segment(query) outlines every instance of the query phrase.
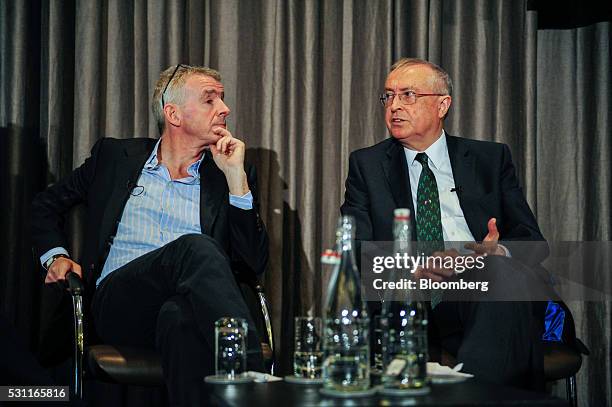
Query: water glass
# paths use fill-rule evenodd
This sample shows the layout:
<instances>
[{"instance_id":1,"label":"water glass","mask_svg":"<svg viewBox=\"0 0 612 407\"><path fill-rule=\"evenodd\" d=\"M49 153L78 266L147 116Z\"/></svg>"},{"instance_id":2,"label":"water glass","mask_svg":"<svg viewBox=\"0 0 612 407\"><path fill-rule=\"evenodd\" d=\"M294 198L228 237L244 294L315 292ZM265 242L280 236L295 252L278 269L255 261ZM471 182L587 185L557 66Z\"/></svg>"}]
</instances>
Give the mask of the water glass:
<instances>
[{"instance_id":1,"label":"water glass","mask_svg":"<svg viewBox=\"0 0 612 407\"><path fill-rule=\"evenodd\" d=\"M245 319L239 318L223 317L215 322L215 374L219 377L223 377L232 380L243 375L247 369L247 339L248 325Z\"/></svg>"},{"instance_id":2,"label":"water glass","mask_svg":"<svg viewBox=\"0 0 612 407\"><path fill-rule=\"evenodd\" d=\"M295 324L294 372L294 376L309 379L317 379L321 378L323 354L321 348L321 344L322 322L320 317L295 317Z\"/></svg>"}]
</instances>

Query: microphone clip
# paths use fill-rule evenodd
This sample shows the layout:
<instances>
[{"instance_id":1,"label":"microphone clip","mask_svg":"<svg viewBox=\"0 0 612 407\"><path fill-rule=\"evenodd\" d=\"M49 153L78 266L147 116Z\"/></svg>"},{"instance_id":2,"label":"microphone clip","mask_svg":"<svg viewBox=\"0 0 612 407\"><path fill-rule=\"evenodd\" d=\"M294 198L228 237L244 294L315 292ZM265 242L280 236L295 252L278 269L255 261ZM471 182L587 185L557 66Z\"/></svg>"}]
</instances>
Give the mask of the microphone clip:
<instances>
[{"instance_id":1,"label":"microphone clip","mask_svg":"<svg viewBox=\"0 0 612 407\"><path fill-rule=\"evenodd\" d=\"M130 180L128 180L126 186L127 189L130 195L135 196L139 196L143 194L145 190L143 186L138 185Z\"/></svg>"}]
</instances>

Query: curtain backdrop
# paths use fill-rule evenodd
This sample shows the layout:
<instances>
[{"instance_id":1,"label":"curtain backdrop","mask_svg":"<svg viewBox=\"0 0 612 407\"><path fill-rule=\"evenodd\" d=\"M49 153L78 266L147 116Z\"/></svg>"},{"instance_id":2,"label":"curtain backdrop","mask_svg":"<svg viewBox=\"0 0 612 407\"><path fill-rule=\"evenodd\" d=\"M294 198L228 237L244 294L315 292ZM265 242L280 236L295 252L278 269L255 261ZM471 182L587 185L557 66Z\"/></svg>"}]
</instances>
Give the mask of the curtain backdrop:
<instances>
[{"instance_id":1,"label":"curtain backdrop","mask_svg":"<svg viewBox=\"0 0 612 407\"><path fill-rule=\"evenodd\" d=\"M537 139L534 154L538 221L545 235L558 241L612 240L612 212L611 208L612 186L612 124L611 120L612 104L612 58L610 21L584 27L562 30L543 30L538 33L537 84ZM579 399L583 405L610 405L612 401L612 308L610 302L570 302L569 306L576 320L577 333L589 347L591 355L583 359L583 366L577 377L579 385Z\"/></svg>"},{"instance_id":2,"label":"curtain backdrop","mask_svg":"<svg viewBox=\"0 0 612 407\"><path fill-rule=\"evenodd\" d=\"M292 318L311 309L320 314L328 275L320 269L319 254L331 244L343 194L349 153L387 138L382 109L377 99L391 63L403 55L428 59L448 69L456 87L446 129L450 134L508 143L528 200L548 240L611 240L611 80L610 22L563 30L537 30L537 11L527 11L527 1L468 0L288 1L284 0L152 1L139 0L73 1L36 1L0 0L0 167L2 180L0 252L3 266L0 282L1 309L34 349L37 335L42 277L32 261L28 231L29 205L35 193L81 164L99 137L158 137L149 102L158 73L171 64L184 63L211 66L221 72L231 113L228 128L247 143L247 159L258 165L263 216L270 235L270 265L265 280L284 371L291 358ZM583 405L602 405L612 400L610 357L612 321L610 302L571 303L579 335L593 351L578 376L579 399ZM79 254L79 225L74 224L72 254ZM554 392L564 395L563 385Z\"/></svg>"}]
</instances>

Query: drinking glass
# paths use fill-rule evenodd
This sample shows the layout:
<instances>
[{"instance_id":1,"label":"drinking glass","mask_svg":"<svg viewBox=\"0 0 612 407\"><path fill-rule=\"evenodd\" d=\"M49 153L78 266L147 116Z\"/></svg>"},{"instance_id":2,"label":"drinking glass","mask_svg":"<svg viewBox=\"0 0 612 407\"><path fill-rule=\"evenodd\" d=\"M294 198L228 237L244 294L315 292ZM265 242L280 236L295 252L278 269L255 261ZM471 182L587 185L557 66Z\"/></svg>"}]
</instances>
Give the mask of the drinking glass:
<instances>
[{"instance_id":1,"label":"drinking glass","mask_svg":"<svg viewBox=\"0 0 612 407\"><path fill-rule=\"evenodd\" d=\"M245 319L241 318L223 317L215 322L215 373L217 377L225 377L226 379L233 380L243 376L247 369L246 360L247 362L247 339L248 325Z\"/></svg>"},{"instance_id":2,"label":"drinking glass","mask_svg":"<svg viewBox=\"0 0 612 407\"><path fill-rule=\"evenodd\" d=\"M321 342L322 322L320 317L295 317L295 334L294 365L294 376L309 379L321 379L323 353L321 350Z\"/></svg>"}]
</instances>

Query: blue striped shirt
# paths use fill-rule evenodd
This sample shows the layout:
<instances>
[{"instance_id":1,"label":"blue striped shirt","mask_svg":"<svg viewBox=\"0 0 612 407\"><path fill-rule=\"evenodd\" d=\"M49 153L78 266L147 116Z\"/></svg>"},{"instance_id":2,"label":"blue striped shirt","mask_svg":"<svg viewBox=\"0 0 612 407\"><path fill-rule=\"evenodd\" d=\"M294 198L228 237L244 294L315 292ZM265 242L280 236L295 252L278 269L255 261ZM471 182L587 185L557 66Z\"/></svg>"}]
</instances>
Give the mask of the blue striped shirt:
<instances>
[{"instance_id":1,"label":"blue striped shirt","mask_svg":"<svg viewBox=\"0 0 612 407\"><path fill-rule=\"evenodd\" d=\"M133 189L124 209L117 231L101 274L95 285L97 285L113 271L142 255L159 248L183 235L191 233L202 233L200 221L200 179L199 168L205 155L186 169L189 175L184 178L172 180L169 172L166 166L158 162L157 154L161 139L160 138L142 170L136 186ZM241 197L229 194L230 205L247 210L252 208L253 198L249 192ZM51 255L59 253L68 253L62 248L54 248L40 257L43 264Z\"/></svg>"}]
</instances>

